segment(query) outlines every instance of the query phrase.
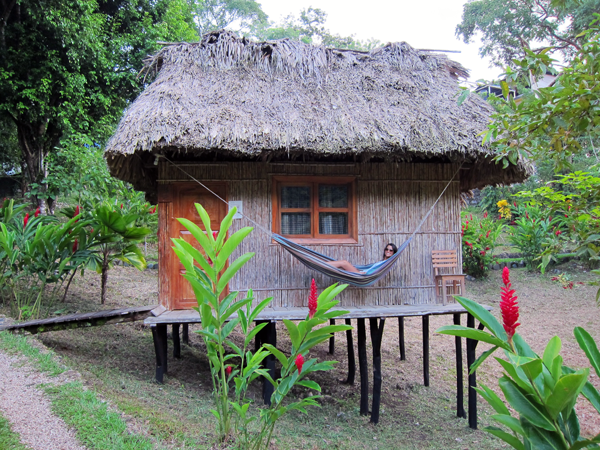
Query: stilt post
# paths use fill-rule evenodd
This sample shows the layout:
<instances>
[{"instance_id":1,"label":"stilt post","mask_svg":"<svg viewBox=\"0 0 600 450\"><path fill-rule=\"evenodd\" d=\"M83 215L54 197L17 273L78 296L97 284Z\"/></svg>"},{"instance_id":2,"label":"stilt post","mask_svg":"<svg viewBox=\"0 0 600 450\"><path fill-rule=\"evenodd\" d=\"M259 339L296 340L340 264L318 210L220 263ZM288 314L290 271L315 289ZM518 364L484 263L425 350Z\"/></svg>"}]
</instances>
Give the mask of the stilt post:
<instances>
[{"instance_id":1,"label":"stilt post","mask_svg":"<svg viewBox=\"0 0 600 450\"><path fill-rule=\"evenodd\" d=\"M332 355L334 354L335 346L335 334L332 334L332 335L329 341L329 354ZM330 319L330 325L335 325L335 319Z\"/></svg>"},{"instance_id":2,"label":"stilt post","mask_svg":"<svg viewBox=\"0 0 600 450\"><path fill-rule=\"evenodd\" d=\"M355 361L355 357L353 343L353 339L352 330L346 330L347 345L348 361L348 376L345 384L353 385L355 380L356 365ZM345 324L351 326L351 319L345 319Z\"/></svg>"},{"instance_id":3,"label":"stilt post","mask_svg":"<svg viewBox=\"0 0 600 450\"><path fill-rule=\"evenodd\" d=\"M405 343L404 322L404 317L400 316L399 318L398 316L399 336L400 361L401 360L402 361L406 360L405 347Z\"/></svg>"},{"instance_id":4,"label":"stilt post","mask_svg":"<svg viewBox=\"0 0 600 450\"><path fill-rule=\"evenodd\" d=\"M377 318L370 318L370 330L373 353L373 397L371 417L370 422L376 424L379 422L379 416L381 393L382 378L381 371L381 347L382 335L385 323L385 318L379 319L379 325Z\"/></svg>"},{"instance_id":5,"label":"stilt post","mask_svg":"<svg viewBox=\"0 0 600 450\"><path fill-rule=\"evenodd\" d=\"M462 418L466 418L466 413L464 407L464 401L463 397L464 393L463 378L463 371L462 348L462 341L461 337L457 336L455 337L456 359L456 387L457 391L456 395L457 407L457 417ZM454 325L461 325L461 320L460 313L456 313L453 315L454 321Z\"/></svg>"},{"instance_id":6,"label":"stilt post","mask_svg":"<svg viewBox=\"0 0 600 450\"><path fill-rule=\"evenodd\" d=\"M368 403L369 387L368 372L366 348L366 334L365 319L362 318L357 319L358 339L358 345L359 367L361 383L360 415L368 415Z\"/></svg>"},{"instance_id":7,"label":"stilt post","mask_svg":"<svg viewBox=\"0 0 600 450\"><path fill-rule=\"evenodd\" d=\"M477 394L474 388L476 387L476 373L474 372L468 374L468 419L470 428L477 429ZM466 339L467 357L467 365L469 372L472 365L475 361L475 357L476 341L472 339ZM467 318L467 327L471 328L475 328L475 317L468 313Z\"/></svg>"},{"instance_id":8,"label":"stilt post","mask_svg":"<svg viewBox=\"0 0 600 450\"><path fill-rule=\"evenodd\" d=\"M429 315L422 315L422 325L423 347L423 368L424 386L429 386L429 357L430 353L429 334Z\"/></svg>"},{"instance_id":9,"label":"stilt post","mask_svg":"<svg viewBox=\"0 0 600 450\"><path fill-rule=\"evenodd\" d=\"M173 350L173 357L178 359L181 358L180 331L179 333L180 328L180 324L173 324L172 327Z\"/></svg>"}]
</instances>

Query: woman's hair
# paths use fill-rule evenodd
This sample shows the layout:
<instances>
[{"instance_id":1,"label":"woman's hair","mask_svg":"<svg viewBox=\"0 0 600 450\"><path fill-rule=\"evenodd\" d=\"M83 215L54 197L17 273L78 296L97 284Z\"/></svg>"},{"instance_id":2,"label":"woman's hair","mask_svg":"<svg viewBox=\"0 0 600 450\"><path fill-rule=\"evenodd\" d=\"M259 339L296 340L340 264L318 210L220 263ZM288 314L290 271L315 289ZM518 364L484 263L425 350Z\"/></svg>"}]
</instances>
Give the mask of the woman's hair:
<instances>
[{"instance_id":1,"label":"woman's hair","mask_svg":"<svg viewBox=\"0 0 600 450\"><path fill-rule=\"evenodd\" d=\"M386 257L385 252L385 248L388 248L386 247L391 246L393 250L393 254L397 253L398 250L396 245L392 243L388 243L384 248L383 259L387 258Z\"/></svg>"}]
</instances>

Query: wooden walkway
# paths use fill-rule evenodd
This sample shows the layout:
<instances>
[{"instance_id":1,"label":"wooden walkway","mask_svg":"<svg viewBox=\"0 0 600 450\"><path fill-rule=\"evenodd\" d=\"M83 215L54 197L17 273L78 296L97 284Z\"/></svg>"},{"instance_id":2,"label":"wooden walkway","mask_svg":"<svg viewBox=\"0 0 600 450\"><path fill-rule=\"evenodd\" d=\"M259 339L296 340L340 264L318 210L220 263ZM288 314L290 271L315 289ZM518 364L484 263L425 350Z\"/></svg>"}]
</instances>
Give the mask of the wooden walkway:
<instances>
[{"instance_id":1,"label":"wooden walkway","mask_svg":"<svg viewBox=\"0 0 600 450\"><path fill-rule=\"evenodd\" d=\"M143 320L151 315L151 311L157 307L157 305L151 305L147 306L116 309L93 312L72 314L40 320L35 320L7 325L0 326L0 331L7 330L21 332L28 332L34 334L44 332L71 329L84 327L99 326L114 323L129 322Z\"/></svg>"}]
</instances>

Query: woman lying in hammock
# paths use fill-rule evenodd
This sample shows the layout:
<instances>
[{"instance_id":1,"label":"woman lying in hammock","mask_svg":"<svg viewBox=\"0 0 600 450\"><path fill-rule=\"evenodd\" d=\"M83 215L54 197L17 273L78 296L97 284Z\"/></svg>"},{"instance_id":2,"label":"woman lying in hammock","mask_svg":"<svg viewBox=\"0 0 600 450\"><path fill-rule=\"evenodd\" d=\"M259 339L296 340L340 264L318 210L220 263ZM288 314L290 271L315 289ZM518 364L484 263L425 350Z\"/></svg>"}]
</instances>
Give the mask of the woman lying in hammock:
<instances>
[{"instance_id":1,"label":"woman lying in hammock","mask_svg":"<svg viewBox=\"0 0 600 450\"><path fill-rule=\"evenodd\" d=\"M361 271L349 262L345 260L326 262L332 266L346 271L355 273L368 274L372 273L378 269L384 262L398 251L397 246L392 243L388 243L384 250L383 256L383 260L373 264L367 271Z\"/></svg>"}]
</instances>

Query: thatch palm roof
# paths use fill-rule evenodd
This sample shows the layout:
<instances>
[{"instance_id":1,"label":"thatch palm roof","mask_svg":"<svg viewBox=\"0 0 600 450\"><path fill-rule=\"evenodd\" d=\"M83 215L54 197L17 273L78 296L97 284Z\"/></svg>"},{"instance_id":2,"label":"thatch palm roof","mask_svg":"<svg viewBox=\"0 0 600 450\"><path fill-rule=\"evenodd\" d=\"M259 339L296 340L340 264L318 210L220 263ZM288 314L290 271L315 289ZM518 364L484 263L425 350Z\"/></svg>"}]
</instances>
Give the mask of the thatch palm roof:
<instances>
[{"instance_id":1,"label":"thatch palm roof","mask_svg":"<svg viewBox=\"0 0 600 450\"><path fill-rule=\"evenodd\" d=\"M195 158L286 160L297 158L339 161L392 160L408 160L465 161L472 170L463 179L463 189L496 183L521 181L527 174L524 166L511 166L506 170L491 161L490 149L482 144L481 133L488 123L492 108L478 96L472 95L459 106L457 101L459 76L466 76L466 69L442 55L416 50L405 43L392 43L368 53L319 47L285 39L276 41L254 42L225 31L206 34L200 42L169 45L148 60L144 71L157 77L126 111L106 150L108 164L113 174L149 192L154 184L152 164L155 154L166 153L189 160Z\"/></svg>"}]
</instances>

